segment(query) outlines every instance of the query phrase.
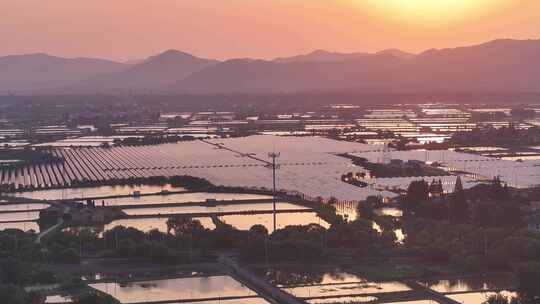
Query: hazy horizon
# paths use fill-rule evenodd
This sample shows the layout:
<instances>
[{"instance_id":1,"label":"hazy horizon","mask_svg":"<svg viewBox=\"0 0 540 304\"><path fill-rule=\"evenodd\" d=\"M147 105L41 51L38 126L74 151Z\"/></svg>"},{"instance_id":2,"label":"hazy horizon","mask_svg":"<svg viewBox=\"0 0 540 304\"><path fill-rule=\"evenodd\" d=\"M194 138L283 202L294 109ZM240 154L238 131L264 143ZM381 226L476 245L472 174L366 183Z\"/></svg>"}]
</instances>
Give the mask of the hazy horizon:
<instances>
[{"instance_id":1,"label":"hazy horizon","mask_svg":"<svg viewBox=\"0 0 540 304\"><path fill-rule=\"evenodd\" d=\"M525 38L521 39L511 38L495 38L495 39L472 44L451 46L443 48L429 48L416 52L410 52L400 48L390 47L372 51L365 51L361 50L345 52L336 51L331 49L316 48L302 53L295 53L282 56L272 56L267 58L247 57L215 58L207 57L194 53L188 52L184 50L175 48L167 48L140 58L132 58L117 60L113 58L109 58L93 56L64 56L52 53L42 52L32 52L16 54L10 54L0 55L0 57L10 56L29 55L43 54L55 57L70 59L88 58L91 59L101 59L113 61L120 63L136 63L154 56L170 51L175 51L184 52L197 57L208 59L215 59L225 61L229 60L242 59L267 60L272 60L297 56L306 55L320 51L331 53L348 54L362 53L369 54L377 54L377 53L389 50L397 50L414 55L418 55L430 50L439 49L437 50L476 46L499 40L540 40L540 38Z\"/></svg>"},{"instance_id":2,"label":"hazy horizon","mask_svg":"<svg viewBox=\"0 0 540 304\"><path fill-rule=\"evenodd\" d=\"M432 48L451 48L478 44L497 39L540 39L540 19L535 15L540 9L540 1L480 0L476 1L460 0L411 0L406 2L399 0L337 0L330 3L326 1L303 0L294 2L282 0L264 1L233 0L226 3L189 0L182 1L166 0L158 2L147 0L134 1L120 0L114 2L99 0L89 2L21 0L0 0L0 17L3 21L0 37L9 37L9 41L1 45L0 56L41 53L70 58L81 57L102 58L121 62L146 58L170 49L180 50L200 57L224 60L238 58L271 59L309 53L321 49L332 52L348 53L361 52L372 53L387 49L399 49L406 52L419 53Z\"/></svg>"}]
</instances>

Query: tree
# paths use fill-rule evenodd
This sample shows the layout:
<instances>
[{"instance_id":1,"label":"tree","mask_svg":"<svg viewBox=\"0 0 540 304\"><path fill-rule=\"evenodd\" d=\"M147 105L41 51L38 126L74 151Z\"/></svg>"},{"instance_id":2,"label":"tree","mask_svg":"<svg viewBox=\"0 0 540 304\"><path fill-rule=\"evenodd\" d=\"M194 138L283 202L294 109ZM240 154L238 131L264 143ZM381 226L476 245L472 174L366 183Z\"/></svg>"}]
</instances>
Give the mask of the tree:
<instances>
[{"instance_id":1,"label":"tree","mask_svg":"<svg viewBox=\"0 0 540 304\"><path fill-rule=\"evenodd\" d=\"M336 197L332 196L331 196L328 201L328 204L333 205L337 203L338 203L338 201Z\"/></svg>"},{"instance_id":2,"label":"tree","mask_svg":"<svg viewBox=\"0 0 540 304\"><path fill-rule=\"evenodd\" d=\"M428 201L429 199L429 186L427 182L423 180L418 181L412 181L408 187L407 192L404 203L404 209L409 212L417 212L420 205Z\"/></svg>"},{"instance_id":3,"label":"tree","mask_svg":"<svg viewBox=\"0 0 540 304\"><path fill-rule=\"evenodd\" d=\"M529 263L531 264L524 265L519 268L517 272L517 290L522 304L533 304L540 303L540 288L537 287L540 281L540 264L534 263Z\"/></svg>"},{"instance_id":4,"label":"tree","mask_svg":"<svg viewBox=\"0 0 540 304\"><path fill-rule=\"evenodd\" d=\"M364 202L360 202L357 207L357 211L358 215L359 216L366 219L373 219L375 216L373 205L372 205L366 201Z\"/></svg>"},{"instance_id":5,"label":"tree","mask_svg":"<svg viewBox=\"0 0 540 304\"><path fill-rule=\"evenodd\" d=\"M383 197L380 195L371 195L367 197L366 198L365 202L376 208L381 206L383 202Z\"/></svg>"},{"instance_id":6,"label":"tree","mask_svg":"<svg viewBox=\"0 0 540 304\"><path fill-rule=\"evenodd\" d=\"M259 224L251 227L248 232L247 237L247 242L243 245L241 250L241 254L244 259L252 260L261 258L267 256L268 250L268 231L265 226Z\"/></svg>"},{"instance_id":7,"label":"tree","mask_svg":"<svg viewBox=\"0 0 540 304\"><path fill-rule=\"evenodd\" d=\"M111 296L95 291L89 291L79 296L74 300L74 304L120 304L120 302Z\"/></svg>"},{"instance_id":8,"label":"tree","mask_svg":"<svg viewBox=\"0 0 540 304\"><path fill-rule=\"evenodd\" d=\"M376 216L375 215L374 209L380 207L382 204L382 196L378 195L379 196L370 195L372 196L368 196L364 202L360 202L357 207L357 211L358 215L364 218L368 219L372 219Z\"/></svg>"},{"instance_id":9,"label":"tree","mask_svg":"<svg viewBox=\"0 0 540 304\"><path fill-rule=\"evenodd\" d=\"M28 304L29 302L28 296L25 291L21 288L15 285L0 285L0 298L2 302L2 303L17 304Z\"/></svg>"},{"instance_id":10,"label":"tree","mask_svg":"<svg viewBox=\"0 0 540 304\"><path fill-rule=\"evenodd\" d=\"M462 184L461 179L458 175L456 182L454 191L450 197L449 209L450 213L450 219L454 222L458 222L462 223L467 221L469 217L469 213L468 206L464 190Z\"/></svg>"},{"instance_id":11,"label":"tree","mask_svg":"<svg viewBox=\"0 0 540 304\"><path fill-rule=\"evenodd\" d=\"M342 216L337 214L336 212L336 208L334 205L321 203L322 204L317 211L317 214L320 218L333 225L335 224L339 224L344 222L344 220Z\"/></svg>"},{"instance_id":12,"label":"tree","mask_svg":"<svg viewBox=\"0 0 540 304\"><path fill-rule=\"evenodd\" d=\"M186 236L190 235L191 236L196 235L206 230L199 220L195 220L191 218L182 216L175 216L167 219L167 224L168 234L172 229L176 236Z\"/></svg>"},{"instance_id":13,"label":"tree","mask_svg":"<svg viewBox=\"0 0 540 304\"><path fill-rule=\"evenodd\" d=\"M505 296L500 294L495 294L497 295L492 295L488 297L488 299L482 304L510 304L514 302L509 298Z\"/></svg>"},{"instance_id":14,"label":"tree","mask_svg":"<svg viewBox=\"0 0 540 304\"><path fill-rule=\"evenodd\" d=\"M262 237L266 236L268 235L268 231L266 227L262 225L258 224L253 226L249 229L249 233L251 236Z\"/></svg>"}]
</instances>

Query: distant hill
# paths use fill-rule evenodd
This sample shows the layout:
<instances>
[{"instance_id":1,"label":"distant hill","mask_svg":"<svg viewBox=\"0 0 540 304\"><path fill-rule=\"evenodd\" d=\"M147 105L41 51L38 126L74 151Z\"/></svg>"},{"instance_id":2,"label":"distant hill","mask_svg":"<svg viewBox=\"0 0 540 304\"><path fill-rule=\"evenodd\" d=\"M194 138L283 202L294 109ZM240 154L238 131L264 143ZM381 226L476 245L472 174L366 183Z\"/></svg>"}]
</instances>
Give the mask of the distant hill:
<instances>
[{"instance_id":1,"label":"distant hill","mask_svg":"<svg viewBox=\"0 0 540 304\"><path fill-rule=\"evenodd\" d=\"M395 49L385 50L374 54L364 53L339 53L320 50L307 54L271 60L237 59L222 61L201 58L173 49L143 60L125 64L99 59L82 58L68 59L41 54L0 57L0 92L13 91L20 92L66 94L83 94L110 93L131 91L135 93L154 92L175 94L256 93L278 93L353 90L363 92L383 92L387 93L440 91L445 92L540 92L540 40L495 40L482 44L465 47L429 50L415 55Z\"/></svg>"},{"instance_id":2,"label":"distant hill","mask_svg":"<svg viewBox=\"0 0 540 304\"><path fill-rule=\"evenodd\" d=\"M100 75L71 86L63 88L63 90L79 93L84 92L113 92L119 90L131 90L138 92L152 90L160 90L168 84L181 80L192 74L220 62L216 60L204 59L176 50L169 50L141 61L139 63L131 65L122 71L105 75Z\"/></svg>"},{"instance_id":3,"label":"distant hill","mask_svg":"<svg viewBox=\"0 0 540 304\"><path fill-rule=\"evenodd\" d=\"M272 60L277 63L307 62L333 62L353 59L365 57L372 55L368 53L344 53L330 52L323 50L316 50L310 53L288 57L282 57Z\"/></svg>"},{"instance_id":4,"label":"distant hill","mask_svg":"<svg viewBox=\"0 0 540 304\"><path fill-rule=\"evenodd\" d=\"M355 55L350 58L336 61L329 58L340 57L334 53L318 52L293 58L270 61L252 60L231 60L215 65L193 74L178 83L171 89L175 92L194 93L247 93L292 92L318 90L353 89L364 90L368 92L431 91L435 90L448 91L523 91L540 92L540 40L497 40L480 45L440 50L433 49L414 56L396 56L393 50L369 56Z\"/></svg>"},{"instance_id":5,"label":"distant hill","mask_svg":"<svg viewBox=\"0 0 540 304\"><path fill-rule=\"evenodd\" d=\"M399 58L412 58L414 54L407 53L397 49L388 49L373 54L371 53L347 53L331 52L323 50L316 50L310 53L306 54L298 55L290 57L282 57L274 59L273 61L279 63L306 62L335 62L340 61L357 59L371 56L382 55L390 55L395 56Z\"/></svg>"},{"instance_id":6,"label":"distant hill","mask_svg":"<svg viewBox=\"0 0 540 304\"><path fill-rule=\"evenodd\" d=\"M405 59L409 59L414 57L416 55L414 54L402 51L398 49L385 49L387 50L383 50L376 53L376 55L391 55L400 58Z\"/></svg>"},{"instance_id":7,"label":"distant hill","mask_svg":"<svg viewBox=\"0 0 540 304\"><path fill-rule=\"evenodd\" d=\"M176 84L171 90L175 92L194 93L256 93L304 91L326 89L343 89L378 83L390 82L394 76L394 70L399 71L398 66L403 64L403 60L389 55L379 55L371 57L362 57L357 59L332 62L302 62L281 63L259 60L230 60L205 69L190 76Z\"/></svg>"},{"instance_id":8,"label":"distant hill","mask_svg":"<svg viewBox=\"0 0 540 304\"><path fill-rule=\"evenodd\" d=\"M62 86L82 80L96 75L116 72L122 70L126 65L108 60L89 58L77 58L69 59L52 56L45 54L40 53L36 54L20 55L0 57L0 91L34 90Z\"/></svg>"}]
</instances>

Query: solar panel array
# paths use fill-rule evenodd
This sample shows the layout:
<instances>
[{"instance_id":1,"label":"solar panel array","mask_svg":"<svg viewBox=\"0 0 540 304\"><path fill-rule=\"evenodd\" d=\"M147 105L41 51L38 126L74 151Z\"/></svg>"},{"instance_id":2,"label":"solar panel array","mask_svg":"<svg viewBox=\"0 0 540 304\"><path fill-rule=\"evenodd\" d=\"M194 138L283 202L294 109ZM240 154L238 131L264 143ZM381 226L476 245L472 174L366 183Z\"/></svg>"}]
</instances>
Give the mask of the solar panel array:
<instances>
[{"instance_id":1,"label":"solar panel array","mask_svg":"<svg viewBox=\"0 0 540 304\"><path fill-rule=\"evenodd\" d=\"M419 177L396 178L373 180L374 187L360 188L340 181L341 175L348 172L361 172L365 169L353 165L348 159L337 156L338 153L350 153L376 161L381 158L382 146L345 142L316 137L297 137L253 136L241 138L186 142L148 146L102 148L98 147L70 148L56 148L52 150L54 155L64 158L64 162L31 165L16 169L0 168L0 185L12 184L17 187L50 188L75 185L82 181L104 182L109 180L136 177L187 175L205 178L217 185L265 188L270 188L272 184L272 173L268 166L268 152L280 152L277 186L280 190L297 191L307 196L328 198L333 196L343 201L361 200L370 195L381 195L391 197L396 195L383 189L406 188L409 183ZM449 151L393 151L390 157L406 160L410 159L441 162L450 170L467 171L487 178L501 174L503 180L520 187L532 186L540 182L540 166L535 162L515 162L494 159L476 155ZM444 178L446 188L451 188L455 181L455 177Z\"/></svg>"}]
</instances>

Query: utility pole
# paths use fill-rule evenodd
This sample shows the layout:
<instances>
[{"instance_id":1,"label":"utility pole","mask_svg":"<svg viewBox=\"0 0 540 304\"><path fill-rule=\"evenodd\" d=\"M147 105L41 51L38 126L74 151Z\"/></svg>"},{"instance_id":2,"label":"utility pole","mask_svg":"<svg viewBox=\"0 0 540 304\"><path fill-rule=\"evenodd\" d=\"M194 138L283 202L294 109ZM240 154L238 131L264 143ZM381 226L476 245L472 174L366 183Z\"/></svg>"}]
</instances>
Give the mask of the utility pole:
<instances>
[{"instance_id":1,"label":"utility pole","mask_svg":"<svg viewBox=\"0 0 540 304\"><path fill-rule=\"evenodd\" d=\"M267 155L272 159L271 169L272 167L273 178L272 176L273 184L273 231L277 231L276 216L276 171L279 167L280 166L276 164L276 159L279 158L280 154L279 152L272 152Z\"/></svg>"}]
</instances>

